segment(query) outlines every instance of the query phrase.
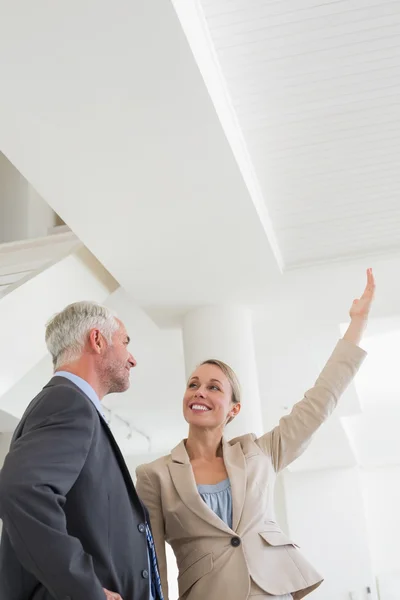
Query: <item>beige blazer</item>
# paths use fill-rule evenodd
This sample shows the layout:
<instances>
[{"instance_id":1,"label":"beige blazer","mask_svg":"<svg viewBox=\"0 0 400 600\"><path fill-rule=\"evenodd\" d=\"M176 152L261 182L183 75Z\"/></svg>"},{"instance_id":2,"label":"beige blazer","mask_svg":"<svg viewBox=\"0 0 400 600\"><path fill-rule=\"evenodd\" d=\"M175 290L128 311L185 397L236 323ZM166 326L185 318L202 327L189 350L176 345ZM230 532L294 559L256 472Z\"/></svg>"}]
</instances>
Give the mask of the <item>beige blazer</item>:
<instances>
[{"instance_id":1,"label":"beige blazer","mask_svg":"<svg viewBox=\"0 0 400 600\"><path fill-rule=\"evenodd\" d=\"M250 434L223 443L223 456L231 484L233 509L233 524L231 529L208 508L198 493L191 465L183 440L169 455L137 468L137 491L149 511L158 557L164 597L168 599L165 540L171 545L177 559L179 595L182 600L244 600L248 597L252 580L265 592L277 596L292 593L295 600L302 598L321 584L322 578L301 554L297 545L282 532L274 517L274 487L276 475L304 452L314 433L333 411L339 398L356 373L365 356L365 351L341 339L315 385L293 409L291 413L281 419L276 428L259 438Z\"/></svg>"}]
</instances>

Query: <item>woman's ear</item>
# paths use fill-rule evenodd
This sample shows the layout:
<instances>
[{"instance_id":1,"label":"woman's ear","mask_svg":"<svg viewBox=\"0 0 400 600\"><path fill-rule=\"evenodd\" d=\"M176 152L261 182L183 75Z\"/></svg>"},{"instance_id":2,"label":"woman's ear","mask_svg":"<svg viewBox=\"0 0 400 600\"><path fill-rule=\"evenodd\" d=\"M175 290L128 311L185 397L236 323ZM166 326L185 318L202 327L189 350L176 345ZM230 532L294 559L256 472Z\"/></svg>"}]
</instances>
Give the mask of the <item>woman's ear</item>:
<instances>
[{"instance_id":1,"label":"woman's ear","mask_svg":"<svg viewBox=\"0 0 400 600\"><path fill-rule=\"evenodd\" d=\"M235 403L230 411L229 415L231 420L237 416L240 412L241 408L241 404L239 403Z\"/></svg>"}]
</instances>

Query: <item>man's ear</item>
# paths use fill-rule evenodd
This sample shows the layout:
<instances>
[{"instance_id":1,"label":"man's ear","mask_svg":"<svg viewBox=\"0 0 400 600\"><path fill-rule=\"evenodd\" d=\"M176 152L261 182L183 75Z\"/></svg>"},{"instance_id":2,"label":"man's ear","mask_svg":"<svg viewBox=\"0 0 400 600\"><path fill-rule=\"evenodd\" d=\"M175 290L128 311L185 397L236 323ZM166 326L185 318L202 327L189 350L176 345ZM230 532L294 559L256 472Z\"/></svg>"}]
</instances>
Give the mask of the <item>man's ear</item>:
<instances>
[{"instance_id":1,"label":"man's ear","mask_svg":"<svg viewBox=\"0 0 400 600\"><path fill-rule=\"evenodd\" d=\"M105 346L105 342L104 338L99 329L92 329L89 334L89 344L92 351L98 354L100 354L104 348Z\"/></svg>"}]
</instances>

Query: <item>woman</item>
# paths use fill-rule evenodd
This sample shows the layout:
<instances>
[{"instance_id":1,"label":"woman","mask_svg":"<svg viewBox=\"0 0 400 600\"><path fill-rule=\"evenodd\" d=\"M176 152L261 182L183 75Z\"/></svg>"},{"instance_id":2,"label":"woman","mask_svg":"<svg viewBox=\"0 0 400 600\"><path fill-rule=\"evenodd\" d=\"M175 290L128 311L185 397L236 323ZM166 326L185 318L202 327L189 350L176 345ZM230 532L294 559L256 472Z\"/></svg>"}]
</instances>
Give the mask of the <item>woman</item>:
<instances>
[{"instance_id":1,"label":"woman","mask_svg":"<svg viewBox=\"0 0 400 600\"><path fill-rule=\"evenodd\" d=\"M355 375L366 354L358 346L367 321L375 286L372 269L367 270L367 286L361 298L354 301L350 311L351 322L343 338L339 342L315 385L293 409L290 414L282 418L276 428L257 439L252 433L228 442L223 437L225 425L240 412L240 391L235 375L229 367L220 361L206 360L190 376L183 402L183 414L189 425L189 435L169 455L137 469L137 490L149 512L157 551L164 598L168 598L165 546L165 540L173 547L179 570L179 598L186 600L242 600L249 598L301 599L321 584L321 577L305 559L291 540L287 538L274 520L273 492L276 475L304 451L316 430L330 415L342 393Z\"/></svg>"}]
</instances>

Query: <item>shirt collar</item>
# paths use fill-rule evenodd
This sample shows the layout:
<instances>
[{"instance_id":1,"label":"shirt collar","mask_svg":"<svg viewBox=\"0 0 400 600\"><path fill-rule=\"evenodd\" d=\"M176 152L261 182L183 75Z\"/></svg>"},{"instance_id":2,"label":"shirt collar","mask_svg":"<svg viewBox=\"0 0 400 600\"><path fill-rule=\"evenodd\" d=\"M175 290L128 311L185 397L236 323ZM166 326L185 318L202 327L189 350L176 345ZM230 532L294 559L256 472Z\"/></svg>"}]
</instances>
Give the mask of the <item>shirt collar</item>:
<instances>
[{"instance_id":1,"label":"shirt collar","mask_svg":"<svg viewBox=\"0 0 400 600\"><path fill-rule=\"evenodd\" d=\"M69 380L73 383L80 388L83 393L86 394L102 417L105 418L102 408L100 400L97 394L91 385L87 381L80 377L72 373L65 371L60 370L54 373L55 376L63 377Z\"/></svg>"}]
</instances>

